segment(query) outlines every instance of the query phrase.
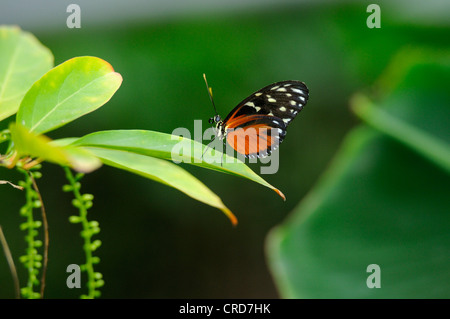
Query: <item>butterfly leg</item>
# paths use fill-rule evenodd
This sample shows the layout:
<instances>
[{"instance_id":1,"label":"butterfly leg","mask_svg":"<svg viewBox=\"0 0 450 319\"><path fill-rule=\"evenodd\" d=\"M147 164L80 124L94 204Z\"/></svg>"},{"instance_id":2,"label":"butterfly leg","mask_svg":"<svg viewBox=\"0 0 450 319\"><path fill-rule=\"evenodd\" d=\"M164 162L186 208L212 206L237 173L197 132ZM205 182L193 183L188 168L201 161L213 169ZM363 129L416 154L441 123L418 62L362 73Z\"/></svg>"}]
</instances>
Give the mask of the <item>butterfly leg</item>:
<instances>
[{"instance_id":1,"label":"butterfly leg","mask_svg":"<svg viewBox=\"0 0 450 319\"><path fill-rule=\"evenodd\" d=\"M209 144L208 144L204 152L203 153L201 158L203 159L203 157L206 152L209 148L211 143L215 140L215 135Z\"/></svg>"}]
</instances>

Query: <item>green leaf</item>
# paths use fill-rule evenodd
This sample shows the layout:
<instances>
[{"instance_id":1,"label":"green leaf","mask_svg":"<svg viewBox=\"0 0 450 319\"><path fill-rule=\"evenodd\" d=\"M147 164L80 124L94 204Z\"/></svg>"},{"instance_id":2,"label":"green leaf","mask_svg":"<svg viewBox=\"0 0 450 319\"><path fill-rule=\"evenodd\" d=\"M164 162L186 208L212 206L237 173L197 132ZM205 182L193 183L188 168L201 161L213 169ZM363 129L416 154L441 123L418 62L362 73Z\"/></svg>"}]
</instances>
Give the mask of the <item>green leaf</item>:
<instances>
[{"instance_id":1,"label":"green leaf","mask_svg":"<svg viewBox=\"0 0 450 319\"><path fill-rule=\"evenodd\" d=\"M0 29L0 121L16 113L25 94L35 81L53 67L53 56L50 51L39 42L32 34L20 30L20 28L11 26L2 26Z\"/></svg>"},{"instance_id":2,"label":"green leaf","mask_svg":"<svg viewBox=\"0 0 450 319\"><path fill-rule=\"evenodd\" d=\"M398 140L424 156L450 173L450 145L430 134L399 119L385 111L376 107L365 95L359 94L354 96L352 103L352 108L355 113L368 124L382 132Z\"/></svg>"},{"instance_id":3,"label":"green leaf","mask_svg":"<svg viewBox=\"0 0 450 319\"><path fill-rule=\"evenodd\" d=\"M450 93L448 86L450 75L450 58L445 58L413 60L403 57L411 63L406 69L395 71L400 74L379 101L372 103L360 95L353 100L353 108L371 127L361 126L350 133L330 167L317 184L283 224L272 231L267 239L267 254L271 270L282 296L289 298L450 298L450 237L448 233L450 222L450 198L448 192L450 188L449 153L450 128L448 122L450 115ZM367 280L371 272L367 272L367 267L372 264L379 264L381 288L368 288ZM394 79L384 74L383 79ZM396 66L391 66L388 70L392 72Z\"/></svg>"},{"instance_id":4,"label":"green leaf","mask_svg":"<svg viewBox=\"0 0 450 319\"><path fill-rule=\"evenodd\" d=\"M90 146L108 149L122 150L139 154L170 160L173 158L172 152L176 153L178 160L183 162L249 179L273 190L285 200L284 194L276 188L268 183L253 171L244 163L225 154L222 164L214 162L210 163L204 161L201 157L206 146L198 142L186 138L158 132L141 130L111 130L92 133L85 136L77 140L73 145L84 146ZM184 147L185 152L178 152L179 149ZM204 160L209 159L205 154Z\"/></svg>"},{"instance_id":5,"label":"green leaf","mask_svg":"<svg viewBox=\"0 0 450 319\"><path fill-rule=\"evenodd\" d=\"M282 296L286 298L441 298L450 296L449 272L450 261L448 228L450 224L448 190L450 186L449 177L426 160L391 140L367 128L359 128L349 135L330 169L285 223L272 231L267 241L267 248L269 264ZM366 270L369 264L378 264L381 270L381 289L369 289L365 283L369 275Z\"/></svg>"},{"instance_id":6,"label":"green leaf","mask_svg":"<svg viewBox=\"0 0 450 319\"><path fill-rule=\"evenodd\" d=\"M43 135L37 135L32 133L22 126L11 123L10 126L11 138L14 143L18 158L26 156L36 157L51 162L62 165L68 165L69 163L66 153L60 147L52 146L49 138Z\"/></svg>"},{"instance_id":7,"label":"green leaf","mask_svg":"<svg viewBox=\"0 0 450 319\"><path fill-rule=\"evenodd\" d=\"M68 165L75 170L82 173L89 173L99 168L102 164L102 162L88 150L82 147L68 146L64 146L66 147L61 147L66 153L68 157L70 165Z\"/></svg>"},{"instance_id":8,"label":"green leaf","mask_svg":"<svg viewBox=\"0 0 450 319\"><path fill-rule=\"evenodd\" d=\"M108 101L121 85L122 79L121 75L115 72L110 64L103 60L95 57L76 57L65 62L52 69L33 85L23 99L18 112L16 122L36 133L44 133L62 126L100 107Z\"/></svg>"},{"instance_id":9,"label":"green leaf","mask_svg":"<svg viewBox=\"0 0 450 319\"><path fill-rule=\"evenodd\" d=\"M90 172L101 166L101 161L99 160L88 151L81 147L69 146L60 146L54 145L50 139L43 135L38 135L19 125L12 123L10 125L11 136L15 149L17 152L16 160L22 157L27 156L33 157L64 166L69 166L80 172Z\"/></svg>"},{"instance_id":10,"label":"green leaf","mask_svg":"<svg viewBox=\"0 0 450 319\"><path fill-rule=\"evenodd\" d=\"M237 223L237 219L227 207L223 203L220 198L216 195L200 181L179 166L164 160L152 157L120 150L107 149L94 147L86 147L90 152L102 159L105 164L137 174L175 188L195 199L204 203L222 210L235 226Z\"/></svg>"}]
</instances>

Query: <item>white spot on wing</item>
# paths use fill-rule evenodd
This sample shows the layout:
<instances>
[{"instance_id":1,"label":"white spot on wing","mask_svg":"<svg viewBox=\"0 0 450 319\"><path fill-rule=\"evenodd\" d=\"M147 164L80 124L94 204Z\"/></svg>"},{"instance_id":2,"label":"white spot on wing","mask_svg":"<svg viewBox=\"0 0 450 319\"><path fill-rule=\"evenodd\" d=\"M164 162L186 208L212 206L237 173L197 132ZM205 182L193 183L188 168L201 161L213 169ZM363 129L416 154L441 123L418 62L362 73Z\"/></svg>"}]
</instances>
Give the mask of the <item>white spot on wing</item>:
<instances>
[{"instance_id":1,"label":"white spot on wing","mask_svg":"<svg viewBox=\"0 0 450 319\"><path fill-rule=\"evenodd\" d=\"M279 86L275 86L271 88L271 90L275 90L279 88Z\"/></svg>"},{"instance_id":2,"label":"white spot on wing","mask_svg":"<svg viewBox=\"0 0 450 319\"><path fill-rule=\"evenodd\" d=\"M279 88L275 91L281 92L285 92L288 91L284 88Z\"/></svg>"},{"instance_id":3,"label":"white spot on wing","mask_svg":"<svg viewBox=\"0 0 450 319\"><path fill-rule=\"evenodd\" d=\"M287 109L283 106L278 109L282 112L285 112L286 110Z\"/></svg>"},{"instance_id":4,"label":"white spot on wing","mask_svg":"<svg viewBox=\"0 0 450 319\"><path fill-rule=\"evenodd\" d=\"M292 91L300 94L304 94L304 92L303 91L298 89L292 88Z\"/></svg>"},{"instance_id":5,"label":"white spot on wing","mask_svg":"<svg viewBox=\"0 0 450 319\"><path fill-rule=\"evenodd\" d=\"M277 100L273 98L269 98L268 101L269 102L275 103L276 101Z\"/></svg>"},{"instance_id":6,"label":"white spot on wing","mask_svg":"<svg viewBox=\"0 0 450 319\"><path fill-rule=\"evenodd\" d=\"M255 109L258 113L260 111L261 107L255 106Z\"/></svg>"},{"instance_id":7,"label":"white spot on wing","mask_svg":"<svg viewBox=\"0 0 450 319\"><path fill-rule=\"evenodd\" d=\"M245 105L252 107L256 107L255 106L253 102L247 102Z\"/></svg>"},{"instance_id":8,"label":"white spot on wing","mask_svg":"<svg viewBox=\"0 0 450 319\"><path fill-rule=\"evenodd\" d=\"M291 97L293 95L289 93L286 94L287 97Z\"/></svg>"},{"instance_id":9,"label":"white spot on wing","mask_svg":"<svg viewBox=\"0 0 450 319\"><path fill-rule=\"evenodd\" d=\"M289 118L285 118L284 117L283 122L287 124L289 123L291 119Z\"/></svg>"},{"instance_id":10,"label":"white spot on wing","mask_svg":"<svg viewBox=\"0 0 450 319\"><path fill-rule=\"evenodd\" d=\"M293 100L291 100L290 103L291 105L295 106L297 103Z\"/></svg>"},{"instance_id":11,"label":"white spot on wing","mask_svg":"<svg viewBox=\"0 0 450 319\"><path fill-rule=\"evenodd\" d=\"M255 96L257 96L257 97L262 95L262 93L260 92L256 93L255 92Z\"/></svg>"}]
</instances>

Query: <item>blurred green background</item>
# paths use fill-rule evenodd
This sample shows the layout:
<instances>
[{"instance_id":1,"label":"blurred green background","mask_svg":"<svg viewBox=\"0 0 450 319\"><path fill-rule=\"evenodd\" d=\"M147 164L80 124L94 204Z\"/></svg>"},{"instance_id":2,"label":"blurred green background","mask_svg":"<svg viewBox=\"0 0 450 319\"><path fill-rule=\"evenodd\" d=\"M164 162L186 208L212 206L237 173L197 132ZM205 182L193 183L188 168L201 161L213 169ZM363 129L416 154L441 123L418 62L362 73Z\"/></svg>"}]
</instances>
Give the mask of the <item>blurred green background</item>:
<instances>
[{"instance_id":1,"label":"blurred green background","mask_svg":"<svg viewBox=\"0 0 450 319\"><path fill-rule=\"evenodd\" d=\"M183 166L213 190L239 219L239 226L234 229L220 211L196 201L173 189L131 174L106 166L85 177L82 190L96 195L90 218L100 221L102 245L98 253L102 260L98 268L107 283L101 291L104 298L229 298L332 297L355 296L337 293L321 294L293 293L286 283L277 285L273 278L285 281L274 266L270 272L265 249L266 235L275 226L281 224L311 189L329 165L347 133L360 122L349 109L349 100L355 92L369 90L384 72L400 50L418 47L439 51L445 57L450 44L449 5L439 1L425 3L417 1L376 2L381 6L381 29L369 29L366 25L368 2L294 1L195 1L190 2L164 1L131 1L124 3L109 1L79 1L82 17L82 29L69 29L65 26L67 1L37 1L31 6L24 5L26 1L6 1L0 4L0 24L15 24L32 33L54 53L56 65L74 56L92 55L107 60L124 78L123 84L112 100L99 110L48 135L53 138L76 136L107 129L145 129L171 133L177 126L193 130L194 119L207 120L213 113L202 77L205 72L214 92L219 113L224 117L237 103L258 89L272 82L291 79L304 81L310 89L310 101L290 127L280 150L280 168L277 174L262 176L270 183L284 192L288 200L284 203L273 191L246 180L187 165ZM81 292L66 288L66 265L83 263L82 242L77 227L68 223L68 216L74 213L70 196L60 190L66 179L60 167L49 164L43 166L40 187L47 209L50 229L50 246L46 298L77 298ZM0 186L0 221L16 261L25 249L22 232L18 231L21 220L18 211L23 201L22 193L7 186ZM0 298L13 298L12 282L5 259L0 258ZM448 263L448 218L441 221L444 231L440 253ZM448 174L434 170L444 195L448 194L450 184ZM19 176L14 172L1 168L0 179L16 182ZM448 213L449 201L444 196L438 207L440 215ZM321 239L330 243L340 236L333 232L323 232ZM445 104L440 120L445 122L449 104ZM444 288L437 296L450 297L449 288ZM441 136L450 136L447 125L442 125ZM449 279L448 269L442 268L443 278ZM25 273L22 265L17 265L22 279ZM411 167L411 172L430 164ZM408 195L397 199L408 203ZM345 276L337 279L345 287ZM392 170L384 170L381 174L392 175ZM370 168L371 161L359 163ZM8 121L2 121L0 128L6 127ZM259 173L258 165L250 166ZM394 143L390 149L401 147Z\"/></svg>"}]
</instances>

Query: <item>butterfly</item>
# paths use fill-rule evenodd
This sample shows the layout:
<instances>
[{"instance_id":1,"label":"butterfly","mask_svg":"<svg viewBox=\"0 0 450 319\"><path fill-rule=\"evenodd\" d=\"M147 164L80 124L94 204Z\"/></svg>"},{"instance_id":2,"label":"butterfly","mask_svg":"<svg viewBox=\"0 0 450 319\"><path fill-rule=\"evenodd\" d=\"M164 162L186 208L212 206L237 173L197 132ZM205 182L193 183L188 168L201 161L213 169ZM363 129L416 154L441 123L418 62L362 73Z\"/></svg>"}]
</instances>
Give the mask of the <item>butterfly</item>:
<instances>
[{"instance_id":1,"label":"butterfly","mask_svg":"<svg viewBox=\"0 0 450 319\"><path fill-rule=\"evenodd\" d=\"M241 102L222 120L216 109L212 96L212 91L207 82L205 74L204 78L212 104L213 104L216 115L208 120L210 124L215 124L215 136L211 142L216 138L220 140L225 140L235 150L246 158L257 158L269 156L271 152L277 149L286 136L287 128L292 121L307 103L309 96L309 91L305 83L293 80L277 82L266 86L252 94Z\"/></svg>"}]
</instances>

